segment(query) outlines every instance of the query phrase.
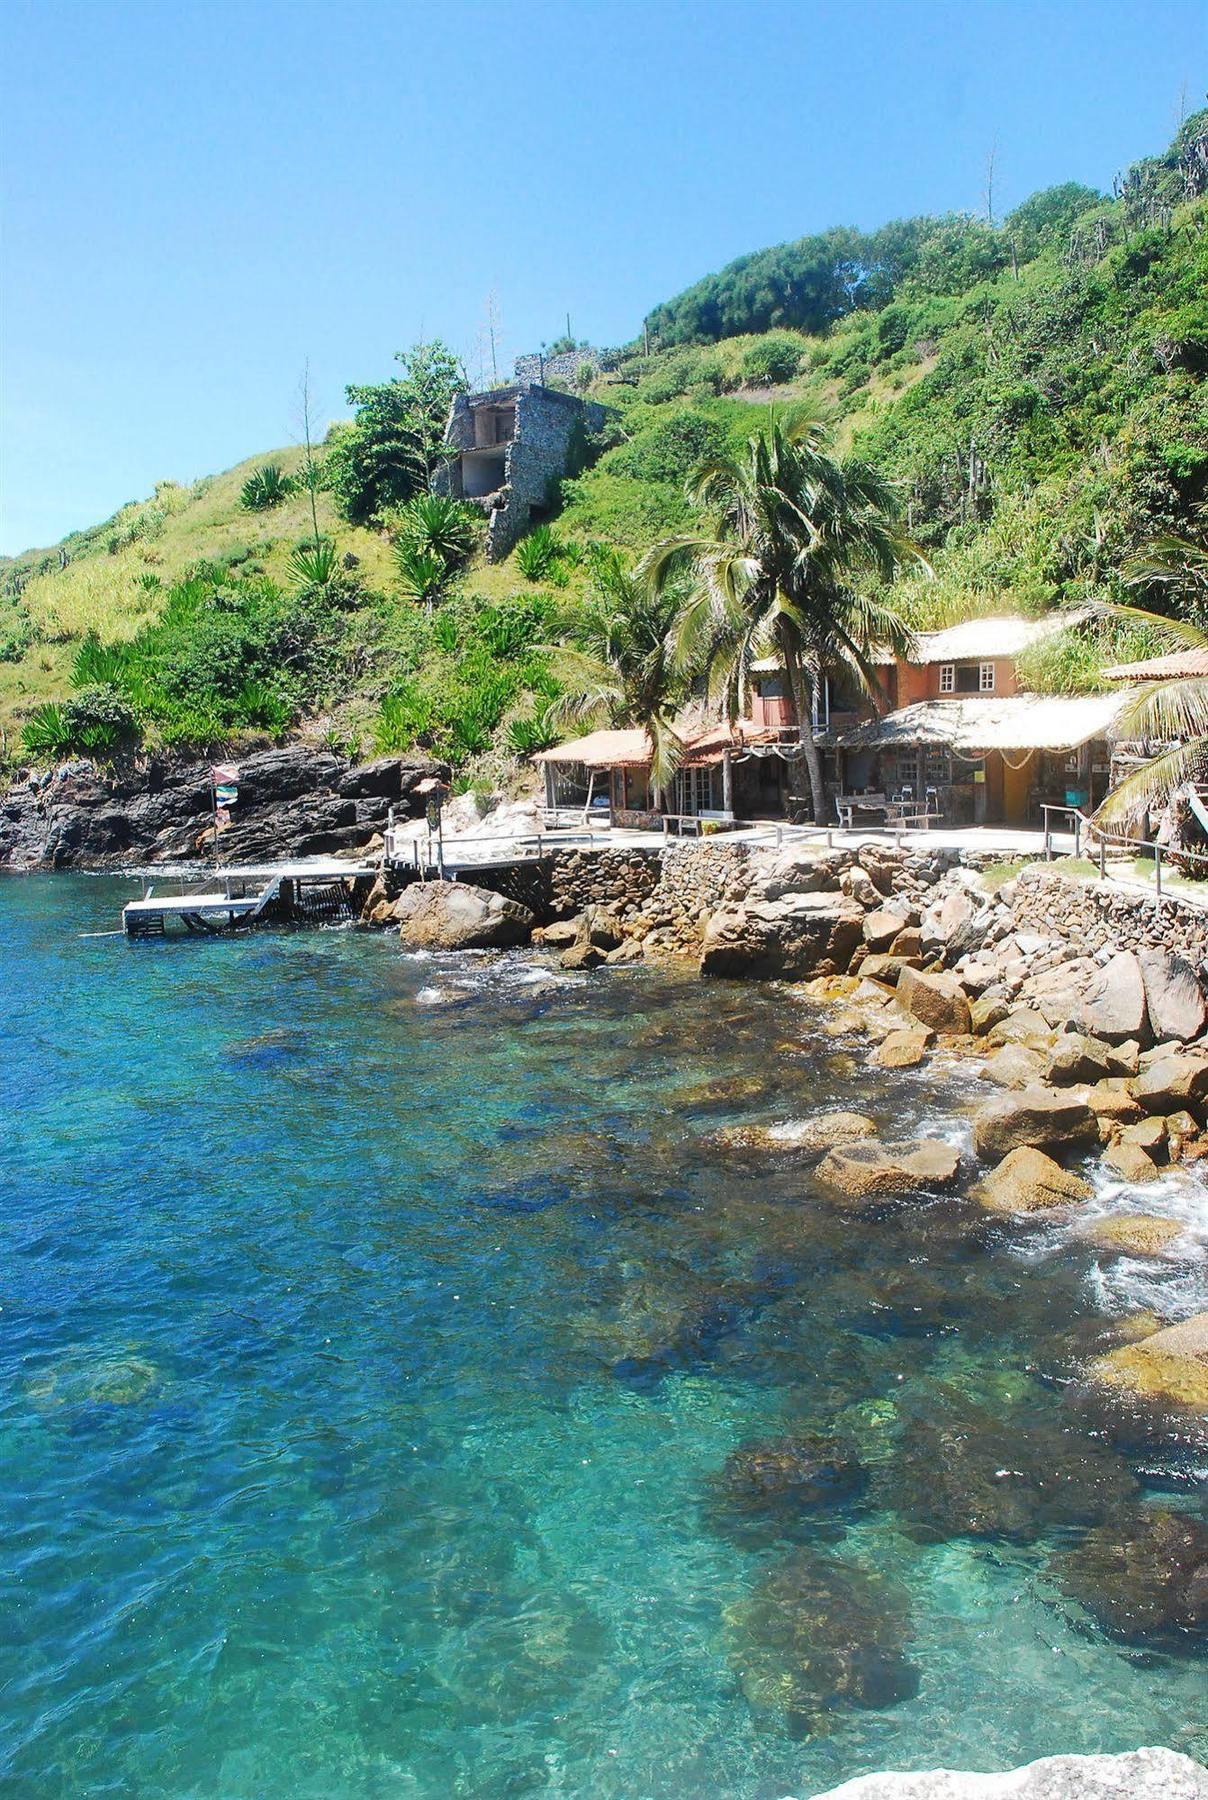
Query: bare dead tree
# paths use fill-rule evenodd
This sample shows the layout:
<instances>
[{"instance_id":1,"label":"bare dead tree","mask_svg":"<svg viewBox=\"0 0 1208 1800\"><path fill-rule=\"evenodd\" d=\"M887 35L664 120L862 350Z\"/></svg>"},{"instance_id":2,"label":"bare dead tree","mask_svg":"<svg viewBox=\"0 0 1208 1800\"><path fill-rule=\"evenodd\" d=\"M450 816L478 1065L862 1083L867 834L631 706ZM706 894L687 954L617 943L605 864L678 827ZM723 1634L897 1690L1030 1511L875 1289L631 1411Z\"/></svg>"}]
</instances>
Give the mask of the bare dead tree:
<instances>
[{"instance_id":1,"label":"bare dead tree","mask_svg":"<svg viewBox=\"0 0 1208 1800\"><path fill-rule=\"evenodd\" d=\"M317 500L318 472L313 453L313 442L318 426L318 422L312 410L312 400L309 379L309 359L305 363L298 390L298 408L304 451L304 477L309 493L314 541L316 547L321 542L317 518Z\"/></svg>"}]
</instances>

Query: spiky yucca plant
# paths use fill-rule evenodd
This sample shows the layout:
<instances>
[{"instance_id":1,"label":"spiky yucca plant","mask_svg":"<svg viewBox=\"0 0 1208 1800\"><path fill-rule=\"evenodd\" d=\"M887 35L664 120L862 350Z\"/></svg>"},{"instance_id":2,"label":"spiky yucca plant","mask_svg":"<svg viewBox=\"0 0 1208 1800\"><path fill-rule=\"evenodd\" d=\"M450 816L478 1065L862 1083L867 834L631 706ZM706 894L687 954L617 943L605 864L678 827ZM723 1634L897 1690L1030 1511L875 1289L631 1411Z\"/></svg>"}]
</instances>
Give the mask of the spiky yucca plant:
<instances>
[{"instance_id":1,"label":"spiky yucca plant","mask_svg":"<svg viewBox=\"0 0 1208 1800\"><path fill-rule=\"evenodd\" d=\"M240 491L240 503L246 510L255 511L269 510L281 504L295 492L296 484L293 478L285 474L279 464L269 463L259 468L244 482Z\"/></svg>"}]
</instances>

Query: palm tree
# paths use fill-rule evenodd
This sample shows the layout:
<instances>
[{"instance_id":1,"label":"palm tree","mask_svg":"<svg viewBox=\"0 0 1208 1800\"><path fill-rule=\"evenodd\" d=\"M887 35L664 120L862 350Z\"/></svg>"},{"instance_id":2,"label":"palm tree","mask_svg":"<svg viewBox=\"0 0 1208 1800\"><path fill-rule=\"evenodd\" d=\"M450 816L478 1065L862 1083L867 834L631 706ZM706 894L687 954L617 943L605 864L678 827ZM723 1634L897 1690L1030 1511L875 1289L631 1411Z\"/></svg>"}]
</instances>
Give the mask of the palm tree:
<instances>
[{"instance_id":1,"label":"palm tree","mask_svg":"<svg viewBox=\"0 0 1208 1800\"><path fill-rule=\"evenodd\" d=\"M678 765L683 747L673 725L688 684L672 657L672 637L682 598L672 582L653 589L614 549L598 546L590 554L594 587L587 601L566 624L571 640L552 649L555 675L564 691L550 708L550 717L558 721L645 729L652 748L651 781L659 802Z\"/></svg>"},{"instance_id":2,"label":"palm tree","mask_svg":"<svg viewBox=\"0 0 1208 1800\"><path fill-rule=\"evenodd\" d=\"M656 594L687 564L692 586L676 625L675 662L685 672L703 671L732 719L740 706L750 662L773 643L783 659L796 709L801 750L808 768L815 820L825 823L825 797L821 756L812 730L816 703L826 674L846 672L860 690L876 698L873 657L882 647L899 656L910 652L911 629L894 609L862 592L857 584L865 575L887 583L907 557L922 562L921 555L895 529L891 486L862 460L831 455L827 429L818 418L800 413L750 437L743 456L716 458L699 467L689 483L689 498L713 514L713 533L667 539L653 547L641 569Z\"/></svg>"}]
</instances>

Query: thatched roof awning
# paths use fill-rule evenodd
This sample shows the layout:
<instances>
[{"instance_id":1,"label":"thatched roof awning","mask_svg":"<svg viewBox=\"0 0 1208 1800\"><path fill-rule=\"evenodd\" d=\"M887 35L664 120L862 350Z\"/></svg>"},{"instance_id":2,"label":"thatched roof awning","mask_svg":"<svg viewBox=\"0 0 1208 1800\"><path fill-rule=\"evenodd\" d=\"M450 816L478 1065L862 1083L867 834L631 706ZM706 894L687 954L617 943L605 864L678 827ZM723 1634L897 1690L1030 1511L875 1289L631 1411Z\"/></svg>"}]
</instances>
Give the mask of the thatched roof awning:
<instances>
[{"instance_id":1,"label":"thatched roof awning","mask_svg":"<svg viewBox=\"0 0 1208 1800\"><path fill-rule=\"evenodd\" d=\"M1037 695L920 702L842 734L837 741L845 748L884 749L917 745L944 747L965 755L993 751L1071 750L1097 738L1107 738L1126 700L1119 693L1102 696L1065 697Z\"/></svg>"}]
</instances>

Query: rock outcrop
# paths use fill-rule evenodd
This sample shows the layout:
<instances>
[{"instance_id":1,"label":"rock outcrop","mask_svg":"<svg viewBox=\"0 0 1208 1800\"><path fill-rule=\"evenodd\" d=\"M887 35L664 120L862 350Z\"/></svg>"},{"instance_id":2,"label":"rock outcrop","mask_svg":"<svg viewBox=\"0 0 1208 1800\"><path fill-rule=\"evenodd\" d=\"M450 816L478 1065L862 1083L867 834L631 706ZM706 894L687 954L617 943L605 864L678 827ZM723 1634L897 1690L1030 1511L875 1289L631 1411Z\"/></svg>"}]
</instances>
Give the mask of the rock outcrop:
<instances>
[{"instance_id":1,"label":"rock outcrop","mask_svg":"<svg viewBox=\"0 0 1208 1800\"><path fill-rule=\"evenodd\" d=\"M23 868L96 869L142 863L211 860L213 853L213 804L209 764L153 759L132 772L107 772L86 761L63 764L45 776L13 784L0 798L0 864ZM231 863L356 852L383 830L392 805L402 814L420 810L415 788L422 779L447 772L431 760L387 757L359 766L327 750L296 744L238 758L238 803L219 842L224 861Z\"/></svg>"},{"instance_id":2,"label":"rock outcrop","mask_svg":"<svg viewBox=\"0 0 1208 1800\"><path fill-rule=\"evenodd\" d=\"M861 937L864 914L857 902L838 892L789 893L775 899L758 899L719 911L709 920L702 947L700 966L702 974L714 976L788 977L845 970Z\"/></svg>"},{"instance_id":3,"label":"rock outcrop","mask_svg":"<svg viewBox=\"0 0 1208 1800\"><path fill-rule=\"evenodd\" d=\"M393 919L398 923L401 942L410 949L455 950L508 947L529 943L534 923L532 912L494 892L463 883L445 882L412 883L393 905Z\"/></svg>"},{"instance_id":4,"label":"rock outcrop","mask_svg":"<svg viewBox=\"0 0 1208 1800\"><path fill-rule=\"evenodd\" d=\"M909 1773L887 1772L858 1777L816 1796L816 1800L1208 1800L1208 1771L1188 1757L1164 1748L1144 1748L1120 1754L1052 1756L1003 1773L969 1773L942 1769Z\"/></svg>"}]
</instances>

